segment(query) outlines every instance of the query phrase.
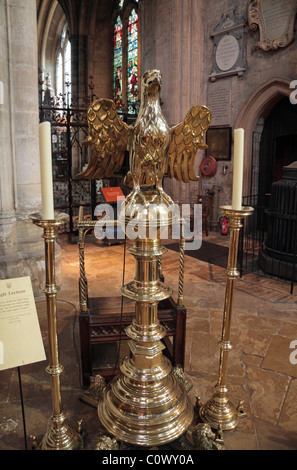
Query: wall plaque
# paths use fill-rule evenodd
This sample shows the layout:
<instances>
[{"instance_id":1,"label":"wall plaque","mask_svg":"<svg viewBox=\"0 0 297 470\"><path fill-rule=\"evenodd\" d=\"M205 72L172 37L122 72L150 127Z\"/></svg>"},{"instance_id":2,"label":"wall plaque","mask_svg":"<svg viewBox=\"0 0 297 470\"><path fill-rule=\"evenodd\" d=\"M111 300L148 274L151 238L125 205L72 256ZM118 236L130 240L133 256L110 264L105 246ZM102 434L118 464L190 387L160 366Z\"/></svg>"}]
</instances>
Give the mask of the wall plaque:
<instances>
[{"instance_id":1,"label":"wall plaque","mask_svg":"<svg viewBox=\"0 0 297 470\"><path fill-rule=\"evenodd\" d=\"M294 24L297 8L297 4L296 0L250 0L248 7L248 19L250 30L257 30L259 27L260 36L260 40L256 43L256 47L265 50L274 50L289 45L294 39Z\"/></svg>"},{"instance_id":2,"label":"wall plaque","mask_svg":"<svg viewBox=\"0 0 297 470\"><path fill-rule=\"evenodd\" d=\"M243 19L236 18L234 9L224 11L221 22L214 28L212 35L214 43L213 70L210 76L211 81L214 81L218 78L236 74L241 77L245 69L244 68L244 49L243 45L244 29L245 23Z\"/></svg>"},{"instance_id":3,"label":"wall plaque","mask_svg":"<svg viewBox=\"0 0 297 470\"><path fill-rule=\"evenodd\" d=\"M222 81L220 81L209 84L208 91L208 96L207 105L210 110L212 115L211 122L212 126L226 126L230 125L231 92L229 83L222 83Z\"/></svg>"},{"instance_id":4,"label":"wall plaque","mask_svg":"<svg viewBox=\"0 0 297 470\"><path fill-rule=\"evenodd\" d=\"M230 160L231 158L232 131L231 127L224 127L220 128L216 127L214 128L209 128L206 134L206 142L208 146L207 151L207 155L214 157L217 160Z\"/></svg>"},{"instance_id":5,"label":"wall plaque","mask_svg":"<svg viewBox=\"0 0 297 470\"><path fill-rule=\"evenodd\" d=\"M233 68L238 58L240 50L239 46L238 41L232 34L228 35L224 35L220 40L217 45L216 52L216 63L218 67L222 71L227 71Z\"/></svg>"}]
</instances>

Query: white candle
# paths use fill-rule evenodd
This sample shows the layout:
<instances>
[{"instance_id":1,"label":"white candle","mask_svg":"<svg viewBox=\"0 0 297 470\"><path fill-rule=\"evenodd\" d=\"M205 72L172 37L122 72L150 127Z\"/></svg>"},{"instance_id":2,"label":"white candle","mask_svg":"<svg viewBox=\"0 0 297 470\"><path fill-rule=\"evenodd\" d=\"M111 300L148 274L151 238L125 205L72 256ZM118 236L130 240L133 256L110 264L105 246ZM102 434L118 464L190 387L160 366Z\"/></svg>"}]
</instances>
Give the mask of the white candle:
<instances>
[{"instance_id":1,"label":"white candle","mask_svg":"<svg viewBox=\"0 0 297 470\"><path fill-rule=\"evenodd\" d=\"M48 220L53 220L54 218L53 188L52 163L52 157L51 134L51 126L49 122L43 122L39 124L40 142L40 158L41 180L42 204L42 215L43 219Z\"/></svg>"},{"instance_id":2,"label":"white candle","mask_svg":"<svg viewBox=\"0 0 297 470\"><path fill-rule=\"evenodd\" d=\"M232 203L232 210L241 210L242 206L242 195L243 173L244 147L244 129L239 128L234 130L234 145L233 168L233 180Z\"/></svg>"}]
</instances>

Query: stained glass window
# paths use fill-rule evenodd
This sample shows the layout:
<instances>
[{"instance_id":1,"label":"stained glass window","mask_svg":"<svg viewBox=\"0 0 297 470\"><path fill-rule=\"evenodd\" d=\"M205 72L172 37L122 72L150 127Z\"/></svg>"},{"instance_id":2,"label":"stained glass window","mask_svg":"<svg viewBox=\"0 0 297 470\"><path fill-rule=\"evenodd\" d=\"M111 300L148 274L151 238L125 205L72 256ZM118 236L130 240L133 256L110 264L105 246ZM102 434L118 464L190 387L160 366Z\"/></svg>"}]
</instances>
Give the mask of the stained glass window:
<instances>
[{"instance_id":1,"label":"stained glass window","mask_svg":"<svg viewBox=\"0 0 297 470\"><path fill-rule=\"evenodd\" d=\"M122 45L123 41L123 28L121 19L118 15L114 28L114 45L113 43L114 51L113 78L113 85L114 93L113 95L116 106L119 110L122 106L122 71L123 49Z\"/></svg>"},{"instance_id":2,"label":"stained glass window","mask_svg":"<svg viewBox=\"0 0 297 470\"><path fill-rule=\"evenodd\" d=\"M138 77L139 73L138 54L138 23L139 19L135 0L132 1L120 1L118 4L118 15L114 24L113 39L113 49L114 53L113 62L113 98L119 113L127 113L130 115L137 115L138 91Z\"/></svg>"},{"instance_id":3,"label":"stained glass window","mask_svg":"<svg viewBox=\"0 0 297 470\"><path fill-rule=\"evenodd\" d=\"M137 61L138 55L138 17L136 12L133 8L129 18L128 29L128 40L127 63L127 95L128 113L133 114L133 104L137 102L138 96L138 75L137 77L138 67Z\"/></svg>"}]
</instances>

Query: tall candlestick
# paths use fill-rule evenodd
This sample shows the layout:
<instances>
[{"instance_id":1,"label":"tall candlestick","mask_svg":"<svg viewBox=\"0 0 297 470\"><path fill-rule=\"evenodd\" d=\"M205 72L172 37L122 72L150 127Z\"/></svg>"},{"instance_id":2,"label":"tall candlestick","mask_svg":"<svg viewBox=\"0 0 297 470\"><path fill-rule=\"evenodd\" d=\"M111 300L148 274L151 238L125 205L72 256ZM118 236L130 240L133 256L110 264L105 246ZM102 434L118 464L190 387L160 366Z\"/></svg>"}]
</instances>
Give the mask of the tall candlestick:
<instances>
[{"instance_id":1,"label":"tall candlestick","mask_svg":"<svg viewBox=\"0 0 297 470\"><path fill-rule=\"evenodd\" d=\"M235 129L234 134L234 150L233 173L233 181L232 204L232 210L241 210L242 204L242 193L243 171L244 147L244 129Z\"/></svg>"},{"instance_id":2,"label":"tall candlestick","mask_svg":"<svg viewBox=\"0 0 297 470\"><path fill-rule=\"evenodd\" d=\"M53 186L52 167L52 159L51 136L51 126L49 122L43 122L39 124L40 142L40 156L41 178L42 206L42 215L44 220L53 220L54 218Z\"/></svg>"}]
</instances>

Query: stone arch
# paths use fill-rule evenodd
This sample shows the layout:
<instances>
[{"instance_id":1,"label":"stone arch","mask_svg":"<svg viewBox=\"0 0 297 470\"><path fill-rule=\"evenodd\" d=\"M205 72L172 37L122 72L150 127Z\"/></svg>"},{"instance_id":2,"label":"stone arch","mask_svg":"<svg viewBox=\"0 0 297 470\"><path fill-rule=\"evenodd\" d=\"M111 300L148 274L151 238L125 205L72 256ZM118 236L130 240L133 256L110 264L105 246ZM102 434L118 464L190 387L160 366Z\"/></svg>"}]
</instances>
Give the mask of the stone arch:
<instances>
[{"instance_id":1,"label":"stone arch","mask_svg":"<svg viewBox=\"0 0 297 470\"><path fill-rule=\"evenodd\" d=\"M41 0L38 3L37 18L38 32L38 62L40 74L44 81L44 73L50 72L52 77L52 84L55 85L55 67L57 51L61 33L66 22L68 27L70 40L73 40L72 49L72 53L74 64L73 68L76 73L73 76L75 81L74 86L77 92L81 90L83 94L87 91L88 79L92 61L93 42L95 35L96 20L99 0L90 0L86 2L68 2L64 0Z\"/></svg>"},{"instance_id":2,"label":"stone arch","mask_svg":"<svg viewBox=\"0 0 297 470\"><path fill-rule=\"evenodd\" d=\"M40 77L45 83L45 74L50 73L53 81L55 81L55 56L60 35L66 20L65 14L58 1L59 0L43 0L39 5L37 13L38 52L38 62Z\"/></svg>"},{"instance_id":3,"label":"stone arch","mask_svg":"<svg viewBox=\"0 0 297 470\"><path fill-rule=\"evenodd\" d=\"M274 77L256 90L250 97L242 108L235 123L234 128L243 128L245 131L245 148L244 175L250 175L252 170L252 161L253 133L260 119L265 120L266 118L274 107L283 97L287 96L288 98L292 90L290 88L290 83L293 79L286 77ZM250 195L250 178L244 178L243 189L243 195Z\"/></svg>"}]
</instances>

